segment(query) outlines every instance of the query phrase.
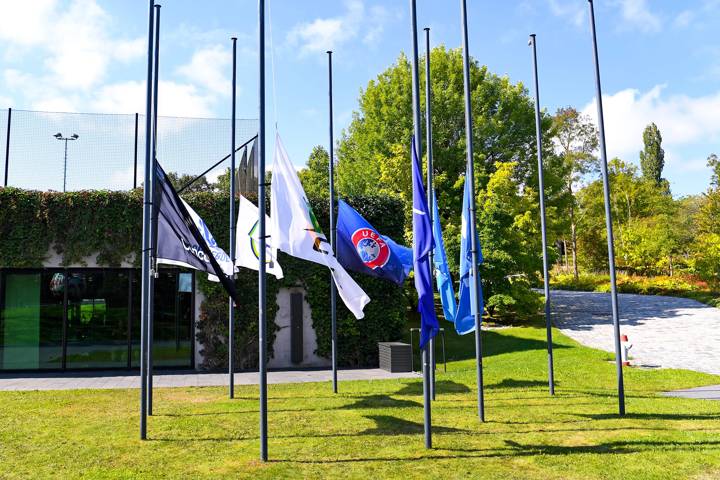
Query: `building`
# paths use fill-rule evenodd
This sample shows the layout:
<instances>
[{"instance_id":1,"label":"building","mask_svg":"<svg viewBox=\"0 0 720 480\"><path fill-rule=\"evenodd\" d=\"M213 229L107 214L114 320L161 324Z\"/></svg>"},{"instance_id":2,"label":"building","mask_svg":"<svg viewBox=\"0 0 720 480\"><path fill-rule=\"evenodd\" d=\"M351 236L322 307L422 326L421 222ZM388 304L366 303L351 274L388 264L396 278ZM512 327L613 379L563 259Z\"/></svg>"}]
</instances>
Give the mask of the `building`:
<instances>
[{"instance_id":1,"label":"building","mask_svg":"<svg viewBox=\"0 0 720 480\"><path fill-rule=\"evenodd\" d=\"M12 269L0 268L0 371L48 371L94 369L129 369L138 367L140 355L140 270L127 263L117 268L98 267L93 257L86 258L84 263L62 268L60 257L51 249L45 262L37 268ZM202 346L197 343L195 333L203 296L197 287L196 276L204 273L176 268L161 268L155 283L153 349L154 365L160 368L199 369L202 362L201 354ZM316 356L317 342L311 319L311 312L301 287L282 288L277 296L278 310L275 320L279 328L274 343L274 356L269 363L270 368L316 367L329 365L329 360Z\"/></svg>"}]
</instances>

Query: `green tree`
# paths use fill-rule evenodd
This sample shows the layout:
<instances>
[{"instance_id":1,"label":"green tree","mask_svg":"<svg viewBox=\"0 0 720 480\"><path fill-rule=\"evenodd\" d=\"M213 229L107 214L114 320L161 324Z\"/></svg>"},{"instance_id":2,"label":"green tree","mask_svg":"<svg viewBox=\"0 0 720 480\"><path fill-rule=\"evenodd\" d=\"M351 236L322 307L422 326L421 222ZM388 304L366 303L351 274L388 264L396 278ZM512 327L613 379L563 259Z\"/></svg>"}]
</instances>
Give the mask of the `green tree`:
<instances>
[{"instance_id":1,"label":"green tree","mask_svg":"<svg viewBox=\"0 0 720 480\"><path fill-rule=\"evenodd\" d=\"M572 255L573 271L576 281L579 276L577 250L578 246L577 237L577 202L574 195L574 186L587 174L595 172L598 168L598 161L595 155L598 145L598 135L594 124L590 118L582 114L572 107L566 107L558 110L553 118L552 133L557 149L557 154L564 160L565 183L566 192L569 198L568 205L568 215L570 231L570 240ZM568 267L567 254L567 241L563 240L565 247L565 266Z\"/></svg>"},{"instance_id":2,"label":"green tree","mask_svg":"<svg viewBox=\"0 0 720 480\"><path fill-rule=\"evenodd\" d=\"M307 166L299 172L299 177L307 195L311 197L329 197L329 155L327 150L323 147L319 145L314 147L307 161Z\"/></svg>"},{"instance_id":3,"label":"green tree","mask_svg":"<svg viewBox=\"0 0 720 480\"><path fill-rule=\"evenodd\" d=\"M660 131L655 123L651 123L644 129L643 136L644 150L640 152L640 163L643 177L647 180L651 182L657 187L661 187L663 183L662 174L665 161L664 159L665 153L662 147L662 137Z\"/></svg>"},{"instance_id":4,"label":"green tree","mask_svg":"<svg viewBox=\"0 0 720 480\"><path fill-rule=\"evenodd\" d=\"M167 177L175 188L179 190L195 179L196 175L184 174L179 175L177 172L167 172ZM214 185L208 182L206 177L202 176L195 181L183 191L183 193L200 192L204 192L213 191Z\"/></svg>"},{"instance_id":5,"label":"green tree","mask_svg":"<svg viewBox=\"0 0 720 480\"><path fill-rule=\"evenodd\" d=\"M711 179L711 186L716 188L720 187L720 160L717 155L713 153L713 154L709 155L707 161L707 166L711 168L712 172Z\"/></svg>"}]
</instances>

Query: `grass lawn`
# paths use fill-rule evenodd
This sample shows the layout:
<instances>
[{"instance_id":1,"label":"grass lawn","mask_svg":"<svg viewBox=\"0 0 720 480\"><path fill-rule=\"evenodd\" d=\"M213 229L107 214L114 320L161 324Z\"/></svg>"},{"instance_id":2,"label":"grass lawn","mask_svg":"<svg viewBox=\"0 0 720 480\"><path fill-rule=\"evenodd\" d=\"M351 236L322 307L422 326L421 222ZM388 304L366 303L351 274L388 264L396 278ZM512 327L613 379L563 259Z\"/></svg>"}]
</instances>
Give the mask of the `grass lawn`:
<instances>
[{"instance_id":1,"label":"grass lawn","mask_svg":"<svg viewBox=\"0 0 720 480\"><path fill-rule=\"evenodd\" d=\"M149 419L149 441L138 440L138 390L43 392L0 392L0 478L196 478L201 477L236 478L491 478L576 479L601 478L720 478L720 402L658 397L660 391L720 382L720 377L678 370L625 370L628 416L618 419L614 367L609 354L580 346L555 331L557 394L553 399L547 395L544 328L523 327L484 332L487 423L480 423L476 417L475 377L472 336L460 338L449 332L447 345L452 357L447 373L438 372L438 399L433 405L434 449L423 449L421 381L415 379L340 383L341 394L332 395L330 384L269 385L269 463L258 462L258 411L256 387L236 387L238 398L230 401L224 388L157 389L154 417Z\"/></svg>"}]
</instances>

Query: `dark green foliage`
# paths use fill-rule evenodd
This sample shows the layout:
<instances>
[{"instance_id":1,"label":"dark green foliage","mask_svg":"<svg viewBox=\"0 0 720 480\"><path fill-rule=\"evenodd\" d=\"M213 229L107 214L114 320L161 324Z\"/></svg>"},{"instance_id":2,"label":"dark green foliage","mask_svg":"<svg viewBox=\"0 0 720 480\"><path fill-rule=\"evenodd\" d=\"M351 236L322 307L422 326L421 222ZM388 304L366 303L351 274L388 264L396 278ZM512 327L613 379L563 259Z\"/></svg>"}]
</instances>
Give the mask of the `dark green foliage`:
<instances>
[{"instance_id":1,"label":"dark green foliage","mask_svg":"<svg viewBox=\"0 0 720 480\"><path fill-rule=\"evenodd\" d=\"M645 179L651 182L659 188L662 184L662 173L665 161L664 159L665 153L662 147L662 137L660 132L655 123L651 123L644 129L643 136L644 150L640 152L640 160L642 175Z\"/></svg>"},{"instance_id":2,"label":"dark green foliage","mask_svg":"<svg viewBox=\"0 0 720 480\"><path fill-rule=\"evenodd\" d=\"M118 266L124 261L133 261L138 265L142 230L142 190L128 192L86 191L64 193L28 191L12 188L0 188L0 267L20 268L41 266L51 246L61 255L63 265L77 264L96 253L99 266ZM360 275L353 275L372 300L365 310L365 318L357 321L338 299L338 317L339 363L344 366L377 365L377 342L400 339L404 330L406 305L401 288L384 281ZM280 281L271 276L267 276L267 319L274 319L278 308L275 299L280 287L305 286L318 339L318 355L330 357L329 271L325 267L281 254L279 259L286 277ZM228 297L219 284L208 281L205 274L198 273L199 288L206 298L201 307L197 337L202 346L200 354L204 359L203 367L211 369L225 368L227 363ZM235 344L238 369L247 369L257 367L258 338L257 273L243 268L237 275L238 303L236 313L237 322ZM345 199L382 232L398 240L402 239L404 217L403 206L399 200L383 196L362 196ZM191 193L183 196L205 221L220 245L227 246L229 242L228 219L229 195L204 191ZM325 232L329 232L329 203L327 199L313 198L310 203ZM277 326L271 320L268 324L268 343L270 356Z\"/></svg>"}]
</instances>

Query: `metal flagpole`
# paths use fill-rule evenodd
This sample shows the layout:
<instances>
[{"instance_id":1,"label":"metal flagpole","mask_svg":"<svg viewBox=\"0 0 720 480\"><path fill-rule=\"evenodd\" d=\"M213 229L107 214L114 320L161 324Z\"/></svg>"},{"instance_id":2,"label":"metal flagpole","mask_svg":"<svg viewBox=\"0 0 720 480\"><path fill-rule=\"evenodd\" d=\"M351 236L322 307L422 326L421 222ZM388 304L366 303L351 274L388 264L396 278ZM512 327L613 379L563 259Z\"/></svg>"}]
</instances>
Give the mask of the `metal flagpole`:
<instances>
[{"instance_id":1,"label":"metal flagpole","mask_svg":"<svg viewBox=\"0 0 720 480\"><path fill-rule=\"evenodd\" d=\"M422 159L422 131L420 115L419 75L418 70L418 51L417 28L416 0L410 0L411 12L412 38L413 55L412 58L412 87L413 117L415 144L417 151L418 158ZM425 448L432 448L431 413L430 376L430 348L426 343L426 347L422 351L423 381L424 430Z\"/></svg>"},{"instance_id":2,"label":"metal flagpole","mask_svg":"<svg viewBox=\"0 0 720 480\"><path fill-rule=\"evenodd\" d=\"M264 0L258 0L259 10L259 118L258 145L258 202L259 216L258 220L259 230L259 295L258 300L259 320L259 378L260 416L260 456L262 461L268 461L267 428L267 380L266 349L266 286L265 282L266 262L265 187L265 4Z\"/></svg>"},{"instance_id":3,"label":"metal flagpole","mask_svg":"<svg viewBox=\"0 0 720 480\"><path fill-rule=\"evenodd\" d=\"M433 193L433 179L434 175L433 168L432 143L431 106L431 101L432 93L431 89L430 62L430 28L424 28L426 39L426 55L425 74L426 84L425 88L426 98L426 140L427 162L427 197L430 207L428 213L431 225L433 224L434 208L432 204L434 196ZM429 341L430 357L430 394L433 401L436 396L435 381L436 368L435 353L435 339L434 337ZM431 274L431 282L434 282L434 274L433 251L431 250L429 254L429 258Z\"/></svg>"},{"instance_id":4,"label":"metal flagpole","mask_svg":"<svg viewBox=\"0 0 720 480\"><path fill-rule=\"evenodd\" d=\"M140 367L141 380L140 391L140 438L144 440L147 438L147 361L146 354L148 326L147 325L150 269L150 255L149 248L150 244L151 200L150 192L152 143L151 139L152 129L152 97L153 51L154 11L154 0L149 0L148 48L146 108L146 143L144 180L143 229L141 276L141 344Z\"/></svg>"},{"instance_id":5,"label":"metal flagpole","mask_svg":"<svg viewBox=\"0 0 720 480\"><path fill-rule=\"evenodd\" d=\"M596 90L601 162L607 234L609 270L610 272L612 315L613 320L616 363L617 384L619 407L619 415L625 415L625 404L624 387L622 367L619 317L615 265L614 245L610 199L610 193L605 134L600 73L593 1L589 0L590 21L593 45L593 53L596 82Z\"/></svg>"},{"instance_id":6,"label":"metal flagpole","mask_svg":"<svg viewBox=\"0 0 720 480\"><path fill-rule=\"evenodd\" d=\"M330 240L331 248L335 253L335 240L336 236L335 213L334 170L334 143L333 120L333 87L332 64L332 51L327 51L328 56L329 116L329 185L330 207ZM337 366L337 323L336 300L336 286L331 274L330 277L331 324L331 348L332 378L333 392L338 393Z\"/></svg>"},{"instance_id":7,"label":"metal flagpole","mask_svg":"<svg viewBox=\"0 0 720 480\"><path fill-rule=\"evenodd\" d=\"M547 237L543 166L542 149L542 138L538 70L537 63L536 35L531 33L529 43L532 47L533 59L535 94L535 105L536 127L537 150L539 194L541 225L541 231L543 254L543 278L544 282L545 310L546 331L548 355L548 375L549 391L551 395L555 395L554 382L554 369L552 335L552 327L550 293L549 282L549 267L547 251Z\"/></svg>"},{"instance_id":8,"label":"metal flagpole","mask_svg":"<svg viewBox=\"0 0 720 480\"><path fill-rule=\"evenodd\" d=\"M149 282L148 311L148 345L147 349L148 365L147 379L148 385L148 415L153 415L153 368L154 322L154 288L155 280L158 276L156 258L157 237L156 226L156 213L153 207L151 216L150 229L150 235L151 241L150 250L151 262ZM157 128L158 106L159 62L159 43L160 11L161 5L155 5L155 32L153 82L153 105L152 160L150 189L152 201L154 202L155 172L155 165L157 161Z\"/></svg>"},{"instance_id":9,"label":"metal flagpole","mask_svg":"<svg viewBox=\"0 0 720 480\"><path fill-rule=\"evenodd\" d=\"M9 163L10 141L11 126L12 112L12 108L8 108L7 127L6 140L5 163L4 186L7 187L8 183Z\"/></svg>"},{"instance_id":10,"label":"metal flagpole","mask_svg":"<svg viewBox=\"0 0 720 480\"><path fill-rule=\"evenodd\" d=\"M230 256L234 270L235 258L236 234L235 211L235 199L236 185L235 172L236 160L235 156L236 144L236 72L237 50L237 38L232 36L232 91L231 124L231 155L230 178ZM234 330L235 316L233 299L229 296L229 303L228 322L229 324L228 345L229 394L230 399L234 398Z\"/></svg>"},{"instance_id":11,"label":"metal flagpole","mask_svg":"<svg viewBox=\"0 0 720 480\"><path fill-rule=\"evenodd\" d=\"M461 0L463 53L465 106L466 140L467 164L468 177L465 181L470 181L470 218L472 253L472 266L471 273L474 283L473 297L475 308L474 314L475 326L476 360L478 393L477 391L478 413L481 421L485 422L482 353L481 330L481 320L482 312L478 311L477 307L480 303L480 289L478 269L478 254L479 248L477 242L474 171L473 133L470 76L470 64L467 22L467 11L466 0Z\"/></svg>"},{"instance_id":12,"label":"metal flagpole","mask_svg":"<svg viewBox=\"0 0 720 480\"><path fill-rule=\"evenodd\" d=\"M137 172L138 150L138 137L139 117L138 113L135 113L134 148L134 158L133 181L133 189L137 188Z\"/></svg>"}]
</instances>

